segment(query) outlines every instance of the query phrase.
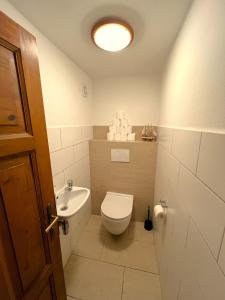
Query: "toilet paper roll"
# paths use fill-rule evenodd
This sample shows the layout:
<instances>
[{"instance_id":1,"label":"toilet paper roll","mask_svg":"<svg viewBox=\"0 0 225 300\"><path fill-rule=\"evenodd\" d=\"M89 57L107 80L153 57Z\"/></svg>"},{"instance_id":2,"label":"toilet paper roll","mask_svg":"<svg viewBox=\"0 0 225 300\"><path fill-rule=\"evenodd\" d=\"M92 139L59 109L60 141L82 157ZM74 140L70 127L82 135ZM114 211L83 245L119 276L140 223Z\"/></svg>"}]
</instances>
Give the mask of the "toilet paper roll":
<instances>
[{"instance_id":1,"label":"toilet paper roll","mask_svg":"<svg viewBox=\"0 0 225 300\"><path fill-rule=\"evenodd\" d=\"M128 141L135 141L135 133L130 133L128 136Z\"/></svg>"},{"instance_id":2,"label":"toilet paper roll","mask_svg":"<svg viewBox=\"0 0 225 300\"><path fill-rule=\"evenodd\" d=\"M154 210L154 217L157 218L163 218L165 215L165 209L159 204L160 205L155 205Z\"/></svg>"},{"instance_id":3,"label":"toilet paper roll","mask_svg":"<svg viewBox=\"0 0 225 300\"><path fill-rule=\"evenodd\" d=\"M121 139L121 134L119 133L118 132L115 136L115 140L118 141L122 140Z\"/></svg>"},{"instance_id":4,"label":"toilet paper roll","mask_svg":"<svg viewBox=\"0 0 225 300\"><path fill-rule=\"evenodd\" d=\"M116 136L112 133L110 132L108 133L107 134L107 140L109 141L113 141L114 140L114 136Z\"/></svg>"}]
</instances>

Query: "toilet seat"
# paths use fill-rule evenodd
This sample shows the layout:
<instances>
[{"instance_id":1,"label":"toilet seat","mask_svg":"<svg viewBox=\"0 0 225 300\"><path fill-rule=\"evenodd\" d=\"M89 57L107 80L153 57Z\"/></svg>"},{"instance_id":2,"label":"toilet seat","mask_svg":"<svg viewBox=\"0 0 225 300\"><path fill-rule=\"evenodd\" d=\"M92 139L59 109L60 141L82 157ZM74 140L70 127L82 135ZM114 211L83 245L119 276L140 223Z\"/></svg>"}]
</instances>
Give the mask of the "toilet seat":
<instances>
[{"instance_id":1,"label":"toilet seat","mask_svg":"<svg viewBox=\"0 0 225 300\"><path fill-rule=\"evenodd\" d=\"M133 195L123 194L108 192L107 193L102 203L101 207L101 211L103 215L110 219L115 220L121 220L125 219L131 215L133 206Z\"/></svg>"}]
</instances>

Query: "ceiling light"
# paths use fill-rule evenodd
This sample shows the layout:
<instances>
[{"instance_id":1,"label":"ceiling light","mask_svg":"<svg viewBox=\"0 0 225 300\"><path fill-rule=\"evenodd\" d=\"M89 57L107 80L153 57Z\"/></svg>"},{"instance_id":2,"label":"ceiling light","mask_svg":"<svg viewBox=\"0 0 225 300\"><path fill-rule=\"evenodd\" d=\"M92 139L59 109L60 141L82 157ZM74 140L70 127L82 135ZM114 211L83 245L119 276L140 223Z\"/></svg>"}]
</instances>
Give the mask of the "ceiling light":
<instances>
[{"instance_id":1,"label":"ceiling light","mask_svg":"<svg viewBox=\"0 0 225 300\"><path fill-rule=\"evenodd\" d=\"M114 52L119 51L127 47L131 44L132 41L134 36L134 32L131 26L127 23L121 20L117 19L107 18L108 19L103 19L96 23L92 29L91 35L94 43L100 48L107 51Z\"/></svg>"}]
</instances>

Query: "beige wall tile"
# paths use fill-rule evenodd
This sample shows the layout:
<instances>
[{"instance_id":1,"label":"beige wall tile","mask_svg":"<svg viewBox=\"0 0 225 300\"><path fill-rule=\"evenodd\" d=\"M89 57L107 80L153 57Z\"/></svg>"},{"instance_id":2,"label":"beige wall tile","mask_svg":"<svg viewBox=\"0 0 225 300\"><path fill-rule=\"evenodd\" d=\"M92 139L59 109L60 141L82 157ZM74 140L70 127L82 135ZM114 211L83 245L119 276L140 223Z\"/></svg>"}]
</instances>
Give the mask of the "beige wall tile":
<instances>
[{"instance_id":1,"label":"beige wall tile","mask_svg":"<svg viewBox=\"0 0 225 300\"><path fill-rule=\"evenodd\" d=\"M106 126L93 126L93 139L106 139L107 137L107 133L109 129L108 128L110 127Z\"/></svg>"},{"instance_id":2,"label":"beige wall tile","mask_svg":"<svg viewBox=\"0 0 225 300\"><path fill-rule=\"evenodd\" d=\"M109 131L109 127L107 126L93 126L93 138L98 140L107 139L107 132ZM140 141L141 139L142 130L144 126L144 125L142 126L132 126L132 132L136 134L135 137L136 140ZM157 127L154 127L156 131L157 131Z\"/></svg>"},{"instance_id":3,"label":"beige wall tile","mask_svg":"<svg viewBox=\"0 0 225 300\"><path fill-rule=\"evenodd\" d=\"M91 178L91 184L93 207L93 212L99 214L100 214L100 208L107 191L130 194L134 195L134 203L133 218L136 220L143 221L146 217L147 205L153 205L153 193L155 170L156 150L156 143L134 142L117 142L97 141L90 141L90 156ZM111 154L111 148L115 148L130 149L130 163L111 162L110 152Z\"/></svg>"}]
</instances>

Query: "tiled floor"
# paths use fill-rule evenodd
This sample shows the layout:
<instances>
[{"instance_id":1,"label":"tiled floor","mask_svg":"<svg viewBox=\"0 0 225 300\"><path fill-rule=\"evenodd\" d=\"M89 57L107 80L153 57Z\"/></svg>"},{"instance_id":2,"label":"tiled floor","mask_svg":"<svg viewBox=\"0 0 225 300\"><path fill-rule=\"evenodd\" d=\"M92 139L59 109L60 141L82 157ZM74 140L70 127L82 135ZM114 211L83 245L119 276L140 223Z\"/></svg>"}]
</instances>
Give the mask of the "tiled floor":
<instances>
[{"instance_id":1,"label":"tiled floor","mask_svg":"<svg viewBox=\"0 0 225 300\"><path fill-rule=\"evenodd\" d=\"M92 215L77 245L67 263L65 269L65 276L68 300L80 299L83 300L161 300L159 278L152 233L144 230L143 223L139 222L131 223L128 229L122 236L114 237L107 232L102 225L100 216Z\"/></svg>"}]
</instances>

